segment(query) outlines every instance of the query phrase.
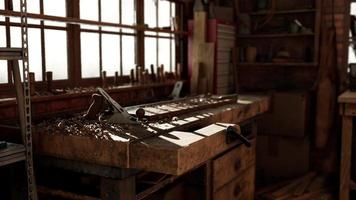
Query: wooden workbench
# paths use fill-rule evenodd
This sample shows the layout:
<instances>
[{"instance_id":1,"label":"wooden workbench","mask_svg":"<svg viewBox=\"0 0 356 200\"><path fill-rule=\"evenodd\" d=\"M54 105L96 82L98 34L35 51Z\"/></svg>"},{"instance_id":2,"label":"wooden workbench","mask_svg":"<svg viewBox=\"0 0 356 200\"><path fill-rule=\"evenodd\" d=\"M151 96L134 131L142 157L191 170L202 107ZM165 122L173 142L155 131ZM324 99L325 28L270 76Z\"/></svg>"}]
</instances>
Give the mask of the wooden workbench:
<instances>
[{"instance_id":1,"label":"wooden workbench","mask_svg":"<svg viewBox=\"0 0 356 200\"><path fill-rule=\"evenodd\" d=\"M236 141L226 144L226 129L228 125L239 124L248 121L269 110L269 97L256 95L240 95L237 103L235 103L182 115L178 118L193 122L194 126L190 126L189 130L174 131L155 137L150 137L138 142L127 142L121 138L115 141L107 141L78 136L52 134L44 132L34 132L34 146L36 154L45 158L41 161L46 165L102 176L101 187L101 199L141 199L142 194L136 194L135 187L135 176L138 170L151 171L170 175L174 179L202 165L210 163L210 168L216 164L215 168L225 166L217 162L209 162L214 159L218 159L218 155L231 150L239 152L229 155L233 157L247 155L254 155L254 141L252 150L240 149L233 149L241 145L241 141ZM211 187L212 191L208 196L217 198L231 193L239 196L242 189L235 185L242 182L247 183L245 179L253 180L254 174L254 159L247 159L238 158L239 162L230 164L234 166L231 171L238 169L248 170L249 177L240 177L230 186L222 187L235 176L222 173L222 179L215 178L220 185ZM253 190L254 180L242 190ZM217 174L221 173L215 170L212 174ZM248 137L253 140L253 133Z\"/></svg>"},{"instance_id":2,"label":"wooden workbench","mask_svg":"<svg viewBox=\"0 0 356 200\"><path fill-rule=\"evenodd\" d=\"M353 120L356 115L356 92L347 91L339 96L338 101L340 105L340 113L342 117L342 137L341 156L340 177L339 200L349 200L350 193L350 189L356 190L355 183L351 180L351 160L352 144L353 124Z\"/></svg>"}]
</instances>

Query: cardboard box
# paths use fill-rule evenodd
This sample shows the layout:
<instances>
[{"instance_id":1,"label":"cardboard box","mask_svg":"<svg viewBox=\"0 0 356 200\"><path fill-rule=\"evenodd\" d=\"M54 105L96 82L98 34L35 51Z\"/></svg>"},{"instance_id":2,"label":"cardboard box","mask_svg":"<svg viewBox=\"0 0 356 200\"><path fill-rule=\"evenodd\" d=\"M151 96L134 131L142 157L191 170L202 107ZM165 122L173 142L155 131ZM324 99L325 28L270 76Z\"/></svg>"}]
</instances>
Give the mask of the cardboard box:
<instances>
[{"instance_id":1,"label":"cardboard box","mask_svg":"<svg viewBox=\"0 0 356 200\"><path fill-rule=\"evenodd\" d=\"M310 95L306 92L279 92L272 95L271 111L263 115L258 121L259 134L273 135L293 137L304 138L309 130L310 124L309 120L310 108Z\"/></svg>"},{"instance_id":2,"label":"cardboard box","mask_svg":"<svg viewBox=\"0 0 356 200\"><path fill-rule=\"evenodd\" d=\"M275 180L292 178L297 177L303 175L309 171L310 155L310 142L308 138L289 138L276 136L272 136L258 135L257 140L257 145L256 166L257 170L258 178L267 181L271 181Z\"/></svg>"}]
</instances>

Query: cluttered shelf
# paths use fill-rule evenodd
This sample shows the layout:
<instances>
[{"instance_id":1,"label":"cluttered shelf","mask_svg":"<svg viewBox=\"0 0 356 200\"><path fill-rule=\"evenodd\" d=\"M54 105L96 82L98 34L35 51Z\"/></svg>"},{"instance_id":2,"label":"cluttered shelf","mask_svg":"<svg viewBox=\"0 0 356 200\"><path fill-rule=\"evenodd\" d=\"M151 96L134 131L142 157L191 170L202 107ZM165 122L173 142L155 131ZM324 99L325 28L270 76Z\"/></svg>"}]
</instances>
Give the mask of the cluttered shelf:
<instances>
[{"instance_id":1,"label":"cluttered shelf","mask_svg":"<svg viewBox=\"0 0 356 200\"><path fill-rule=\"evenodd\" d=\"M246 66L252 67L256 66L267 67L275 67L273 66L280 67L286 66L285 67L301 66L316 66L319 64L315 62L292 62L282 63L264 62L250 62L252 63L246 62L241 62L236 65L239 67L248 67Z\"/></svg>"},{"instance_id":2,"label":"cluttered shelf","mask_svg":"<svg viewBox=\"0 0 356 200\"><path fill-rule=\"evenodd\" d=\"M289 10L285 10L269 11L271 10L267 11L259 11L250 13L251 16L265 15L272 14L281 14L279 15L284 14L301 14L312 13L316 12L316 9L312 8L309 8L305 9L301 9Z\"/></svg>"},{"instance_id":3,"label":"cluttered shelf","mask_svg":"<svg viewBox=\"0 0 356 200\"><path fill-rule=\"evenodd\" d=\"M260 34L242 35L238 35L237 37L241 39L251 39L262 38L260 39L269 38L283 38L300 37L306 37L315 36L315 34L313 33L284 33L280 34Z\"/></svg>"}]
</instances>

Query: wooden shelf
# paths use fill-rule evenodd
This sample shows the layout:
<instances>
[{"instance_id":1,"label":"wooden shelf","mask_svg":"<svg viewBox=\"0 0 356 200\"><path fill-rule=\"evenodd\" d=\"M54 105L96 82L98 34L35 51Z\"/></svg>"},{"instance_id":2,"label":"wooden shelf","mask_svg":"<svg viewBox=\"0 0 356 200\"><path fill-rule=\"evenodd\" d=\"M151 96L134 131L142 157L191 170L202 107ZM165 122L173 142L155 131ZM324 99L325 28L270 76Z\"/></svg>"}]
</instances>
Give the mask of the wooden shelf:
<instances>
[{"instance_id":1,"label":"wooden shelf","mask_svg":"<svg viewBox=\"0 0 356 200\"><path fill-rule=\"evenodd\" d=\"M247 66L263 66L261 67L265 66L267 67L272 66L270 67L277 66L282 66L280 67L287 66L285 67L292 66L316 66L319 64L317 63L312 62L314 63L297 62L293 63L262 63L256 62L254 63L239 63L237 64L238 68L240 66L244 67Z\"/></svg>"},{"instance_id":2,"label":"wooden shelf","mask_svg":"<svg viewBox=\"0 0 356 200\"><path fill-rule=\"evenodd\" d=\"M294 10L284 10L276 11L274 12L275 16L276 14L280 15L285 14L299 14L312 13L316 12L316 9L298 9ZM256 11L258 12L253 12L249 14L252 16L266 15L270 13L270 11Z\"/></svg>"},{"instance_id":3,"label":"wooden shelf","mask_svg":"<svg viewBox=\"0 0 356 200\"><path fill-rule=\"evenodd\" d=\"M242 35L238 35L237 37L241 39L258 38L281 38L300 37L308 37L316 35L313 33L299 33L295 34L287 33L282 33L280 34L260 34Z\"/></svg>"}]
</instances>

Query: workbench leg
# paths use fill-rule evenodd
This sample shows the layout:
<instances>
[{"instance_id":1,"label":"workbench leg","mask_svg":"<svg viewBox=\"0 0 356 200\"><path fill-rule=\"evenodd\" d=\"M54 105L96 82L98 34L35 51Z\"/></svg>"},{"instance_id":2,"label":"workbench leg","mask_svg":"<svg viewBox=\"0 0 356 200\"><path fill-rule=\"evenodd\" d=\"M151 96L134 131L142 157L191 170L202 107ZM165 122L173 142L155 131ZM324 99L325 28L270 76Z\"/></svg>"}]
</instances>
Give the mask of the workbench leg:
<instances>
[{"instance_id":1,"label":"workbench leg","mask_svg":"<svg viewBox=\"0 0 356 200\"><path fill-rule=\"evenodd\" d=\"M352 117L348 116L343 116L342 127L342 136L341 157L341 162L340 185L339 196L339 200L349 200L350 186L350 182L351 178L350 174L351 170L351 158L352 144L352 140L353 122Z\"/></svg>"},{"instance_id":2,"label":"workbench leg","mask_svg":"<svg viewBox=\"0 0 356 200\"><path fill-rule=\"evenodd\" d=\"M132 200L136 199L136 188L135 190L136 185L135 180L135 176L133 176L123 179L113 179L101 177L101 199L104 200Z\"/></svg>"},{"instance_id":3,"label":"workbench leg","mask_svg":"<svg viewBox=\"0 0 356 200\"><path fill-rule=\"evenodd\" d=\"M206 163L205 168L205 186L205 200L211 200L212 198L212 188L213 190L212 183L213 185L212 180L213 172L212 161L210 160Z\"/></svg>"}]
</instances>

